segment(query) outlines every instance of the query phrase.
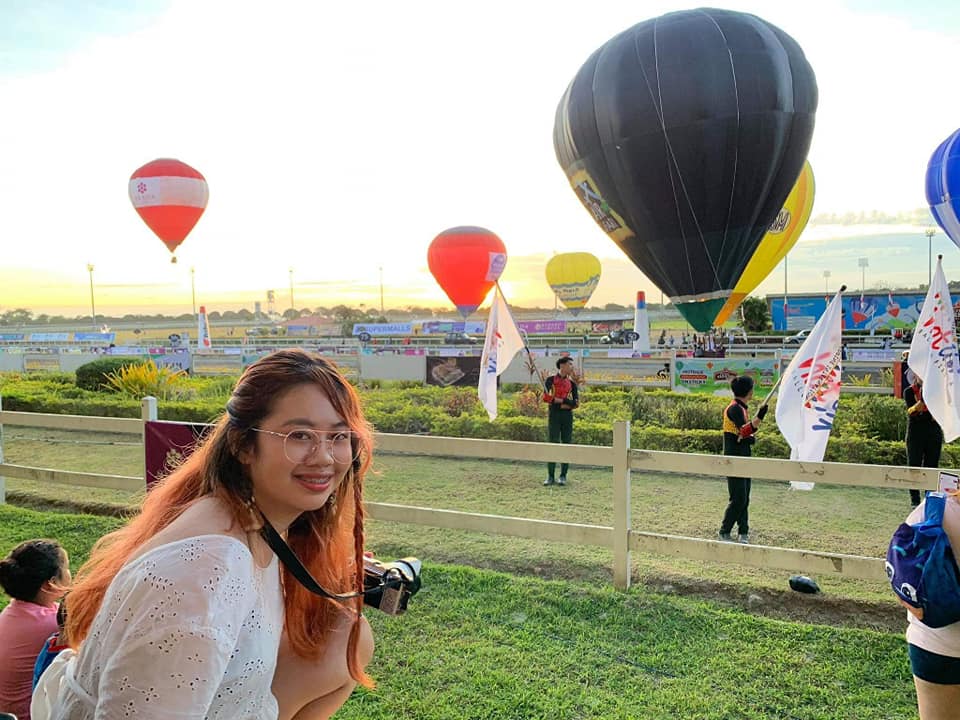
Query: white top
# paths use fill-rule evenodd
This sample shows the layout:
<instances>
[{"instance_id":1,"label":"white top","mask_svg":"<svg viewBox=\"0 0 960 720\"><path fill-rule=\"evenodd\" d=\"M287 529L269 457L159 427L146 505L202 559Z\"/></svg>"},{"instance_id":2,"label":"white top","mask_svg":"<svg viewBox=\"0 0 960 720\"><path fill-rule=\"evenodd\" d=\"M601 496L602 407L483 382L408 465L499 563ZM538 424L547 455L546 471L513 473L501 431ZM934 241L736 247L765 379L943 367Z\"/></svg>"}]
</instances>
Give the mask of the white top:
<instances>
[{"instance_id":1,"label":"white top","mask_svg":"<svg viewBox=\"0 0 960 720\"><path fill-rule=\"evenodd\" d=\"M132 717L149 720L164 718L189 719L276 720L279 706L271 691L283 622L283 602L276 556L267 568L259 569L245 544L225 535L202 535L158 546L124 566L111 583L79 653L68 661L52 720L103 720Z\"/></svg>"},{"instance_id":2,"label":"white top","mask_svg":"<svg viewBox=\"0 0 960 720\"><path fill-rule=\"evenodd\" d=\"M907 611L908 621L906 638L909 643L929 652L945 656L960 658L960 622L950 624L940 628L931 628L924 624L911 613ZM953 548L960 548L960 505L955 498L948 498L944 513L943 526ZM922 521L924 514L925 500L908 515L906 522L912 524Z\"/></svg>"}]
</instances>

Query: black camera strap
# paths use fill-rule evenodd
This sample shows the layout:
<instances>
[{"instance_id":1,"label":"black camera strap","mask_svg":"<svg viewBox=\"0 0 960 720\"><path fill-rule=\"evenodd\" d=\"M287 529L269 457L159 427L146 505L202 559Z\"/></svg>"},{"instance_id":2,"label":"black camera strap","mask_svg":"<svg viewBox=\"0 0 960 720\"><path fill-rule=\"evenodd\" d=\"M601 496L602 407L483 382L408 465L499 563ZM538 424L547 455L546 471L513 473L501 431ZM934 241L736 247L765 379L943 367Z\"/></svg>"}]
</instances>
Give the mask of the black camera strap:
<instances>
[{"instance_id":1,"label":"black camera strap","mask_svg":"<svg viewBox=\"0 0 960 720\"><path fill-rule=\"evenodd\" d=\"M260 534L286 568L304 588L317 595L341 602L362 596L364 592L336 593L331 593L321 586L312 576L281 536L261 513L263 524Z\"/></svg>"}]
</instances>

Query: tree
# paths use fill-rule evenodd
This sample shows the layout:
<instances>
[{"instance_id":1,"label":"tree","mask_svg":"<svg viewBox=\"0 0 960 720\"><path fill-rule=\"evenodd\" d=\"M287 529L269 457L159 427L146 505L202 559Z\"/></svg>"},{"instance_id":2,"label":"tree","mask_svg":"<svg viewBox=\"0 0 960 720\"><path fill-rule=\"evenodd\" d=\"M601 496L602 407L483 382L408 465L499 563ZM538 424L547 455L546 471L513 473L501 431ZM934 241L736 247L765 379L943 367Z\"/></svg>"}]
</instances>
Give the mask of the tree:
<instances>
[{"instance_id":1,"label":"tree","mask_svg":"<svg viewBox=\"0 0 960 720\"><path fill-rule=\"evenodd\" d=\"M762 298L756 297L748 297L743 302L741 306L741 311L744 329L748 332L762 332L768 330L771 324L769 310L766 303Z\"/></svg>"}]
</instances>

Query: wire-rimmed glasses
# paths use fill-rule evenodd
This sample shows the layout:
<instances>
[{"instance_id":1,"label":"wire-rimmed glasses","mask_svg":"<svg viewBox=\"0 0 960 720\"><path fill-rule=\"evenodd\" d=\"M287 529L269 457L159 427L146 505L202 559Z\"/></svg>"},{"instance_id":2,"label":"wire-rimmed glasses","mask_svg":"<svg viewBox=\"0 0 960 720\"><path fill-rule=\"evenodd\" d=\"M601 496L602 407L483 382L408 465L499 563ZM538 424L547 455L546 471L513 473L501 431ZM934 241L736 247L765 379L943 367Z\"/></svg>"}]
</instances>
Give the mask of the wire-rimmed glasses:
<instances>
[{"instance_id":1,"label":"wire-rimmed glasses","mask_svg":"<svg viewBox=\"0 0 960 720\"><path fill-rule=\"evenodd\" d=\"M307 428L295 429L286 433L277 432L258 428L250 428L257 432L283 438L283 450L287 459L294 464L300 464L315 456L323 447L335 462L345 464L351 463L357 456L359 450L354 448L354 432L347 430L320 431Z\"/></svg>"}]
</instances>

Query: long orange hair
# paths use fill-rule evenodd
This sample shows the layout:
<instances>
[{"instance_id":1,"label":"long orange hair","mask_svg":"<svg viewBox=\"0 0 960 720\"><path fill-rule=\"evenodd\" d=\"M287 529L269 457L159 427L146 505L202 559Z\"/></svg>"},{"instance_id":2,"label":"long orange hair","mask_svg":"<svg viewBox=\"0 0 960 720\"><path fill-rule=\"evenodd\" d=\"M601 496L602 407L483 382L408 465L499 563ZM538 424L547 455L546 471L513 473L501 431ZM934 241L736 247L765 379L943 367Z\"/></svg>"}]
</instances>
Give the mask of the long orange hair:
<instances>
[{"instance_id":1,"label":"long orange hair","mask_svg":"<svg viewBox=\"0 0 960 720\"><path fill-rule=\"evenodd\" d=\"M122 527L98 540L67 598L67 629L71 645L77 649L88 633L112 579L141 546L179 517L195 500L212 495L224 502L244 528L250 526L253 486L239 455L242 450L255 448L254 428L269 414L273 403L284 393L303 384L317 384L354 434L356 459L332 499L319 510L304 512L288 529L287 542L313 576L327 589L338 593L363 590L364 509L362 500L363 478L371 462L372 433L362 411L358 395L334 365L323 358L298 349L273 352L247 368L234 389L227 408L210 433L188 458L149 492L138 514ZM285 613L284 625L291 648L302 658L315 659L321 654L324 640L334 627L343 604L311 594L284 567L282 571ZM356 612L347 647L347 666L352 677L363 686L372 687L372 681L360 666L357 655L363 595L351 601Z\"/></svg>"}]
</instances>

